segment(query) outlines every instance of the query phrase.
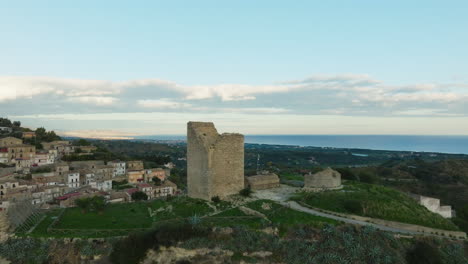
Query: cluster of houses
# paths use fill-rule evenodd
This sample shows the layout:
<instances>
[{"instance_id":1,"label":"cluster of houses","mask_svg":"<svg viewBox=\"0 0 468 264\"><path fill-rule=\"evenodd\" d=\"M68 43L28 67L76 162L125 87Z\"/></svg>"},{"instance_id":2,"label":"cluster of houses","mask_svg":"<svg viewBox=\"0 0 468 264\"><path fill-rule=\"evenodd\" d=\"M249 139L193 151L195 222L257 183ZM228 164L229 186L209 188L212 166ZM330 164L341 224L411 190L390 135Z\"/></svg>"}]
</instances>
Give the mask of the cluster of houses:
<instances>
[{"instance_id":1,"label":"cluster of houses","mask_svg":"<svg viewBox=\"0 0 468 264\"><path fill-rule=\"evenodd\" d=\"M138 191L145 192L150 199L177 194L177 186L166 178L170 175L170 169L164 168L145 169L142 161L112 161L92 160L65 162L60 158L73 153L79 155L90 155L97 148L93 146L74 146L68 141L42 142L43 150L36 150L35 146L24 144L22 139L11 137L0 138L0 163L7 165L0 167L0 210L7 210L14 202L28 200L32 205L42 208L48 208L56 206L66 207L73 206L75 199L97 195L105 197L108 202L127 202L132 200L132 194ZM120 190L113 190L113 181L120 182L128 182L123 185L128 188ZM26 132L23 138L33 137L32 132Z\"/></svg>"}]
</instances>

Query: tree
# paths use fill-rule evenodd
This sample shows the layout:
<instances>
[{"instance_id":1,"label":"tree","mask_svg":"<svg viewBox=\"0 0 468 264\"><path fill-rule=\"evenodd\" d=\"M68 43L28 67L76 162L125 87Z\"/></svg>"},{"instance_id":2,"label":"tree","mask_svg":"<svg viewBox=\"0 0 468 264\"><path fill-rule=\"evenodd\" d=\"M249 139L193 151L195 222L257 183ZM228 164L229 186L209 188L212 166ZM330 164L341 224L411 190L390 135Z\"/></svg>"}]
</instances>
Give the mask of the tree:
<instances>
[{"instance_id":1,"label":"tree","mask_svg":"<svg viewBox=\"0 0 468 264\"><path fill-rule=\"evenodd\" d=\"M359 178L361 182L372 184L375 184L377 182L377 178L375 176L368 172L363 172L359 174Z\"/></svg>"},{"instance_id":2,"label":"tree","mask_svg":"<svg viewBox=\"0 0 468 264\"><path fill-rule=\"evenodd\" d=\"M21 127L21 122L19 121L14 121L12 125L14 126L12 127L17 127L17 128Z\"/></svg>"},{"instance_id":3,"label":"tree","mask_svg":"<svg viewBox=\"0 0 468 264\"><path fill-rule=\"evenodd\" d=\"M427 242L422 241L418 241L414 247L407 254L406 258L408 262L408 263L415 264L441 264L443 263L441 255L437 247L436 247L432 245Z\"/></svg>"},{"instance_id":4,"label":"tree","mask_svg":"<svg viewBox=\"0 0 468 264\"><path fill-rule=\"evenodd\" d=\"M92 201L90 203L93 211L96 211L102 213L104 210L106 206L106 202L104 197L100 196L95 196L89 199Z\"/></svg>"},{"instance_id":5,"label":"tree","mask_svg":"<svg viewBox=\"0 0 468 264\"><path fill-rule=\"evenodd\" d=\"M90 211L96 211L102 213L105 208L106 205L105 198L101 196L95 196L91 197L82 198L75 200L75 205L76 205L82 210L82 214Z\"/></svg>"},{"instance_id":6,"label":"tree","mask_svg":"<svg viewBox=\"0 0 468 264\"><path fill-rule=\"evenodd\" d=\"M344 202L344 208L349 212L353 214L361 215L363 212L363 207L360 201L358 200L348 200Z\"/></svg>"},{"instance_id":7,"label":"tree","mask_svg":"<svg viewBox=\"0 0 468 264\"><path fill-rule=\"evenodd\" d=\"M56 135L54 131L51 131L47 132L45 128L41 127L39 128L37 128L35 132L36 135L36 139L40 142L44 141L46 142L50 142L58 140L61 140L61 137L57 135Z\"/></svg>"},{"instance_id":8,"label":"tree","mask_svg":"<svg viewBox=\"0 0 468 264\"><path fill-rule=\"evenodd\" d=\"M80 139L74 142L75 147L76 146L90 146L91 144L92 143L84 139Z\"/></svg>"},{"instance_id":9,"label":"tree","mask_svg":"<svg viewBox=\"0 0 468 264\"><path fill-rule=\"evenodd\" d=\"M88 210L90 205L90 201L89 198L80 198L75 200L75 205L79 207L81 210L83 214Z\"/></svg>"},{"instance_id":10,"label":"tree","mask_svg":"<svg viewBox=\"0 0 468 264\"><path fill-rule=\"evenodd\" d=\"M12 127L12 123L9 119L5 118L0 118L0 126L5 127Z\"/></svg>"},{"instance_id":11,"label":"tree","mask_svg":"<svg viewBox=\"0 0 468 264\"><path fill-rule=\"evenodd\" d=\"M250 187L248 187L243 189L238 193L242 196L246 197L250 197L250 196L252 193L252 191Z\"/></svg>"},{"instance_id":12,"label":"tree","mask_svg":"<svg viewBox=\"0 0 468 264\"><path fill-rule=\"evenodd\" d=\"M342 179L351 180L357 180L357 178L353 171L351 169L347 168L335 168L335 170L339 172L341 175Z\"/></svg>"},{"instance_id":13,"label":"tree","mask_svg":"<svg viewBox=\"0 0 468 264\"><path fill-rule=\"evenodd\" d=\"M157 177L153 177L152 180L153 183L158 186L161 185L162 182L161 179L160 179Z\"/></svg>"},{"instance_id":14,"label":"tree","mask_svg":"<svg viewBox=\"0 0 468 264\"><path fill-rule=\"evenodd\" d=\"M147 194L141 191L133 192L131 196L132 200L137 201L148 200L148 198Z\"/></svg>"}]
</instances>

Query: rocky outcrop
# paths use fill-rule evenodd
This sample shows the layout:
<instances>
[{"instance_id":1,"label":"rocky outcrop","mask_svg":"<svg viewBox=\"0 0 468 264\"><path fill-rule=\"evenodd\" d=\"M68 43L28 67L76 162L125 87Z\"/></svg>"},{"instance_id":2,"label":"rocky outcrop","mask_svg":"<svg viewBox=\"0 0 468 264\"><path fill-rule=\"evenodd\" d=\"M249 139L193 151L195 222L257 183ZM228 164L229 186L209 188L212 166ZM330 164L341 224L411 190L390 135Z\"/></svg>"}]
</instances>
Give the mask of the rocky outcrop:
<instances>
[{"instance_id":1,"label":"rocky outcrop","mask_svg":"<svg viewBox=\"0 0 468 264\"><path fill-rule=\"evenodd\" d=\"M144 261L141 262L141 264L171 264L184 261L187 261L187 263L210 264L217 264L230 263L230 260L233 255L233 251L218 249L219 248L211 249L204 248L196 249L187 249L176 247L161 247L158 251L152 250L148 251L147 255Z\"/></svg>"}]
</instances>

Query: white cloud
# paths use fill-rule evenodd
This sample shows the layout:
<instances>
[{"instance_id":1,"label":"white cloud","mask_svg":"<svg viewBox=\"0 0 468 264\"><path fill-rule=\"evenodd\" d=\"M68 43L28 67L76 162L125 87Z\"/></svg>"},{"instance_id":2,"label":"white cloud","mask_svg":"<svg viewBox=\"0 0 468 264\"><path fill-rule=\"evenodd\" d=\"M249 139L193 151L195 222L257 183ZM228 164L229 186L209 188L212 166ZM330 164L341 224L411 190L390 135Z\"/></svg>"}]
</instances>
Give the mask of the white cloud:
<instances>
[{"instance_id":1,"label":"white cloud","mask_svg":"<svg viewBox=\"0 0 468 264\"><path fill-rule=\"evenodd\" d=\"M157 79L144 79L119 82L98 80L86 80L44 77L0 77L0 112L15 114L66 112L66 113L110 111L137 111L146 112L155 110L168 112L187 111L209 112L214 111L225 113L304 114L377 115L404 115L405 111L416 109L446 109L438 115L468 115L468 97L467 84L463 83L442 84L434 83L399 85L388 84L367 75L342 74L340 75L317 75L300 80L287 81L264 85L234 84L202 85L184 85L169 81ZM20 99L28 99L29 108L19 107L10 103ZM422 112L430 116L436 113ZM66 102L74 102L73 106ZM87 105L80 108L79 104Z\"/></svg>"},{"instance_id":2,"label":"white cloud","mask_svg":"<svg viewBox=\"0 0 468 264\"><path fill-rule=\"evenodd\" d=\"M44 126L50 129L62 128L64 130L69 129L79 121L79 129L68 135L80 136L119 137L130 137L134 135L153 135L186 134L186 121L214 121L220 132L238 132L246 134L386 134L399 134L406 135L410 134L427 135L466 135L468 128L466 117L380 117L331 115L301 115L279 114L272 115L265 118L265 114L235 113L228 115L224 113L139 113L73 114L39 115L25 116L9 116L15 120L20 120L25 124L32 127L32 123L38 126ZM108 127L96 131L96 124L108 123Z\"/></svg>"},{"instance_id":3,"label":"white cloud","mask_svg":"<svg viewBox=\"0 0 468 264\"><path fill-rule=\"evenodd\" d=\"M99 106L105 106L114 104L120 99L112 97L96 96L81 96L79 97L72 97L68 98L68 101L81 103L86 104L91 104Z\"/></svg>"},{"instance_id":4,"label":"white cloud","mask_svg":"<svg viewBox=\"0 0 468 264\"><path fill-rule=\"evenodd\" d=\"M120 93L120 88L115 86L112 82L107 81L91 80L68 79L62 78L40 77L12 77L6 76L4 77L0 77L0 91L3 91L0 95L0 101L13 100L24 98L31 98L38 95L50 94L55 95L61 95L69 97L78 96L95 96L115 94Z\"/></svg>"},{"instance_id":5,"label":"white cloud","mask_svg":"<svg viewBox=\"0 0 468 264\"><path fill-rule=\"evenodd\" d=\"M137 134L119 131L117 130L73 130L69 131L57 131L57 132L60 136L73 137L90 138L99 139L114 140L133 139Z\"/></svg>"},{"instance_id":6,"label":"white cloud","mask_svg":"<svg viewBox=\"0 0 468 264\"><path fill-rule=\"evenodd\" d=\"M137 103L140 106L145 108L158 109L179 109L192 107L192 105L191 104L178 102L165 98L157 100L138 100Z\"/></svg>"}]
</instances>

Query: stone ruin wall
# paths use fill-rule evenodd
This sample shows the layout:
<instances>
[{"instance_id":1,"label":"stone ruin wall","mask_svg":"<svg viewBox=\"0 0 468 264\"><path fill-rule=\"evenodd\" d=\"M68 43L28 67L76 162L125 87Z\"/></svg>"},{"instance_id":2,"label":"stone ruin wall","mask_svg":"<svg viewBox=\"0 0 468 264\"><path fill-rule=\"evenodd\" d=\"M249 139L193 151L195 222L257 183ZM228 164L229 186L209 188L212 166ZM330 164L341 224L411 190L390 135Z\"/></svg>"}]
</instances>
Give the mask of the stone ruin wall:
<instances>
[{"instance_id":1,"label":"stone ruin wall","mask_svg":"<svg viewBox=\"0 0 468 264\"><path fill-rule=\"evenodd\" d=\"M215 196L224 197L228 195L237 193L244 188L244 135L227 133L219 135L213 123L195 122L189 122L187 126L187 168L188 194L190 197L208 200Z\"/></svg>"},{"instance_id":2,"label":"stone ruin wall","mask_svg":"<svg viewBox=\"0 0 468 264\"><path fill-rule=\"evenodd\" d=\"M429 197L424 196L420 196L419 199L419 203L425 207L430 211L438 214L445 218L449 218L453 217L452 213L452 209L451 206L441 206L440 203L440 199Z\"/></svg>"},{"instance_id":3,"label":"stone ruin wall","mask_svg":"<svg viewBox=\"0 0 468 264\"><path fill-rule=\"evenodd\" d=\"M341 180L341 174L329 168L325 170L314 174L305 175L304 180L304 188L315 189L319 190L321 189L325 190L326 189L333 189L340 188L342 187Z\"/></svg>"},{"instance_id":4,"label":"stone ruin wall","mask_svg":"<svg viewBox=\"0 0 468 264\"><path fill-rule=\"evenodd\" d=\"M1 243L7 240L9 237L11 233L11 225L7 215L6 211L0 211L0 243Z\"/></svg>"}]
</instances>

